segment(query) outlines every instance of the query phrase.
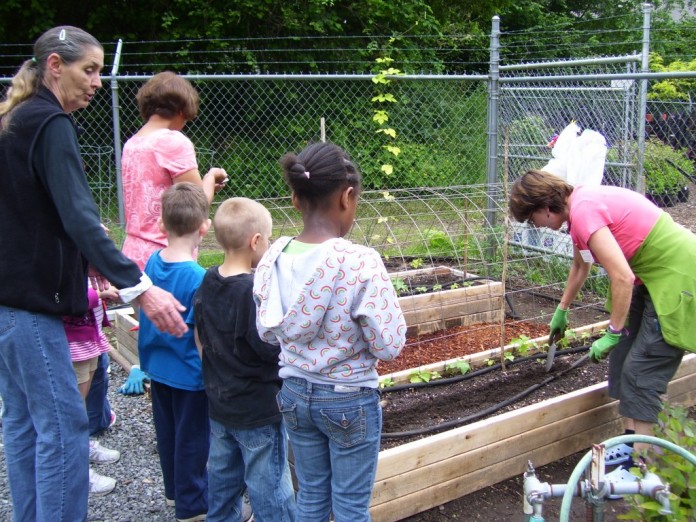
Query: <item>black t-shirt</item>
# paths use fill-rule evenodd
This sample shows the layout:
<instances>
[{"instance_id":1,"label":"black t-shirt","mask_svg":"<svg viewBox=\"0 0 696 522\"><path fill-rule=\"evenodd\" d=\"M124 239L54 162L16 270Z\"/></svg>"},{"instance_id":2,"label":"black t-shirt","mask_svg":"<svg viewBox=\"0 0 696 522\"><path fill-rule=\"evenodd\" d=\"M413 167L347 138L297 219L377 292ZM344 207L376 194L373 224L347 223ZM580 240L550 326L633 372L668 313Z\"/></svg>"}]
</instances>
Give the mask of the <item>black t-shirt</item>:
<instances>
[{"instance_id":1,"label":"black t-shirt","mask_svg":"<svg viewBox=\"0 0 696 522\"><path fill-rule=\"evenodd\" d=\"M281 348L261 341L256 328L256 310L252 295L253 279L252 274L242 274L223 278L218 271L218 267L212 267L207 271L193 302L196 328L203 348L202 363L204 384L208 396L210 418L230 428L251 428L280 422L281 417L275 398L282 383L278 375L278 359Z\"/></svg>"}]
</instances>

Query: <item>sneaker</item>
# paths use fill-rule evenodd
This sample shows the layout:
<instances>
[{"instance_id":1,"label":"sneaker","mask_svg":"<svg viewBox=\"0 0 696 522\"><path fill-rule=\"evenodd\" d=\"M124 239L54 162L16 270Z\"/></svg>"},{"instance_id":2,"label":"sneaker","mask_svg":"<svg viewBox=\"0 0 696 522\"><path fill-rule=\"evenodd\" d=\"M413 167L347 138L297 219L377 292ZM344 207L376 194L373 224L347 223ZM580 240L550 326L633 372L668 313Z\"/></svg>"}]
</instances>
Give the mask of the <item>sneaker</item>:
<instances>
[{"instance_id":1,"label":"sneaker","mask_svg":"<svg viewBox=\"0 0 696 522\"><path fill-rule=\"evenodd\" d=\"M202 521L206 520L206 514L201 514L188 518L182 519L176 518L177 522L193 522Z\"/></svg>"},{"instance_id":2,"label":"sneaker","mask_svg":"<svg viewBox=\"0 0 696 522\"><path fill-rule=\"evenodd\" d=\"M114 490L116 483L115 479L101 475L89 468L89 494L95 496L102 496L108 494Z\"/></svg>"},{"instance_id":3,"label":"sneaker","mask_svg":"<svg viewBox=\"0 0 696 522\"><path fill-rule=\"evenodd\" d=\"M618 467L611 472L606 474L604 478L608 482L614 485L624 482L634 482L640 480L637 476L633 474L627 469L623 467ZM615 500L622 499L624 495L616 494L610 494L606 496L610 500Z\"/></svg>"},{"instance_id":4,"label":"sneaker","mask_svg":"<svg viewBox=\"0 0 696 522\"><path fill-rule=\"evenodd\" d=\"M108 426L107 429L111 428L115 423L116 421L116 415L114 411L112 410L110 414L110 421Z\"/></svg>"},{"instance_id":5,"label":"sneaker","mask_svg":"<svg viewBox=\"0 0 696 522\"><path fill-rule=\"evenodd\" d=\"M242 522L253 522L254 517L249 497L248 490L245 490L243 495L242 514Z\"/></svg>"},{"instance_id":6,"label":"sneaker","mask_svg":"<svg viewBox=\"0 0 696 522\"><path fill-rule=\"evenodd\" d=\"M102 446L97 440L90 439L89 444L89 456L90 462L100 464L109 464L118 461L120 457L120 452L117 450L109 449Z\"/></svg>"}]
</instances>

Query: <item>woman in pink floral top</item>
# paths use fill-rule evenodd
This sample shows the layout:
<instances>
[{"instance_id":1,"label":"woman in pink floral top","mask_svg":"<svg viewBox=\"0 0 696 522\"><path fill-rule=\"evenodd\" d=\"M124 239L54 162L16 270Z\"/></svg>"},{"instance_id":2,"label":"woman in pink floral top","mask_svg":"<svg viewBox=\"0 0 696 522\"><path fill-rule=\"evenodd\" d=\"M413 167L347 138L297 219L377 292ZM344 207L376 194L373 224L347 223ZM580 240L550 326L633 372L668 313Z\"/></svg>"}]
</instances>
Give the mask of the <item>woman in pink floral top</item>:
<instances>
[{"instance_id":1,"label":"woman in pink floral top","mask_svg":"<svg viewBox=\"0 0 696 522\"><path fill-rule=\"evenodd\" d=\"M151 79L138 91L137 100L142 118L146 123L124 146L122 161L122 172L126 226L126 237L122 251L143 269L150 255L156 250L167 246L166 237L159 227L161 193L175 183L190 182L203 187L210 202L227 180L226 172L220 168L213 168L201 179L192 142L181 131L186 123L197 116L199 100L197 91L187 80L171 72L161 72Z\"/></svg>"}]
</instances>

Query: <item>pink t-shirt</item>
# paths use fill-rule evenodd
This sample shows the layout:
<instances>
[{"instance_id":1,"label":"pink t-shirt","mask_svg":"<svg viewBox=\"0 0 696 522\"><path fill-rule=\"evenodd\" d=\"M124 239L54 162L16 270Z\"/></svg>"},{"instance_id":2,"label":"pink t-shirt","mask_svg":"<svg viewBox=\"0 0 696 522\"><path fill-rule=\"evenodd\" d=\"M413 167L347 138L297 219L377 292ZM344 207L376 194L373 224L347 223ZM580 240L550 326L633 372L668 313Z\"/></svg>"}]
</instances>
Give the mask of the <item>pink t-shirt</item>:
<instances>
[{"instance_id":1,"label":"pink t-shirt","mask_svg":"<svg viewBox=\"0 0 696 522\"><path fill-rule=\"evenodd\" d=\"M165 190L173 185L174 178L186 172L198 168L192 142L180 132L166 129L161 129L145 136L135 136L129 139L124 146L122 158L122 174L126 228L126 237L123 248L124 254L138 264L142 270L151 254L156 250L167 246L166 237L159 229L157 222L161 212L161 195Z\"/></svg>"},{"instance_id":2,"label":"pink t-shirt","mask_svg":"<svg viewBox=\"0 0 696 522\"><path fill-rule=\"evenodd\" d=\"M589 250L588 242L593 234L603 227L607 226L617 242L627 260L631 259L663 212L640 194L628 189L611 186L579 186L573 191L570 202L569 228L573 244L580 250Z\"/></svg>"}]
</instances>

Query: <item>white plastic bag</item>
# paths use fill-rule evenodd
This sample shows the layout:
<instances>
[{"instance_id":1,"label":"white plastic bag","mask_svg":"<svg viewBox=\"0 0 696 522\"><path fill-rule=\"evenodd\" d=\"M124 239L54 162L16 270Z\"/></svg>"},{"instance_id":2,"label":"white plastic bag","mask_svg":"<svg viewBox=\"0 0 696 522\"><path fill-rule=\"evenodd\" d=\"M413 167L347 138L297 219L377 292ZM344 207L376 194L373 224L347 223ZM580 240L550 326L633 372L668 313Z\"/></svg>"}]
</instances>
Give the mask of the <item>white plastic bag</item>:
<instances>
[{"instance_id":1,"label":"white plastic bag","mask_svg":"<svg viewBox=\"0 0 696 522\"><path fill-rule=\"evenodd\" d=\"M560 134L553 145L552 152L553 158L541 169L561 177L573 186L582 185L600 185L603 178L607 149L606 139L597 131L586 129L580 133L580 128L575 122L571 122Z\"/></svg>"}]
</instances>

